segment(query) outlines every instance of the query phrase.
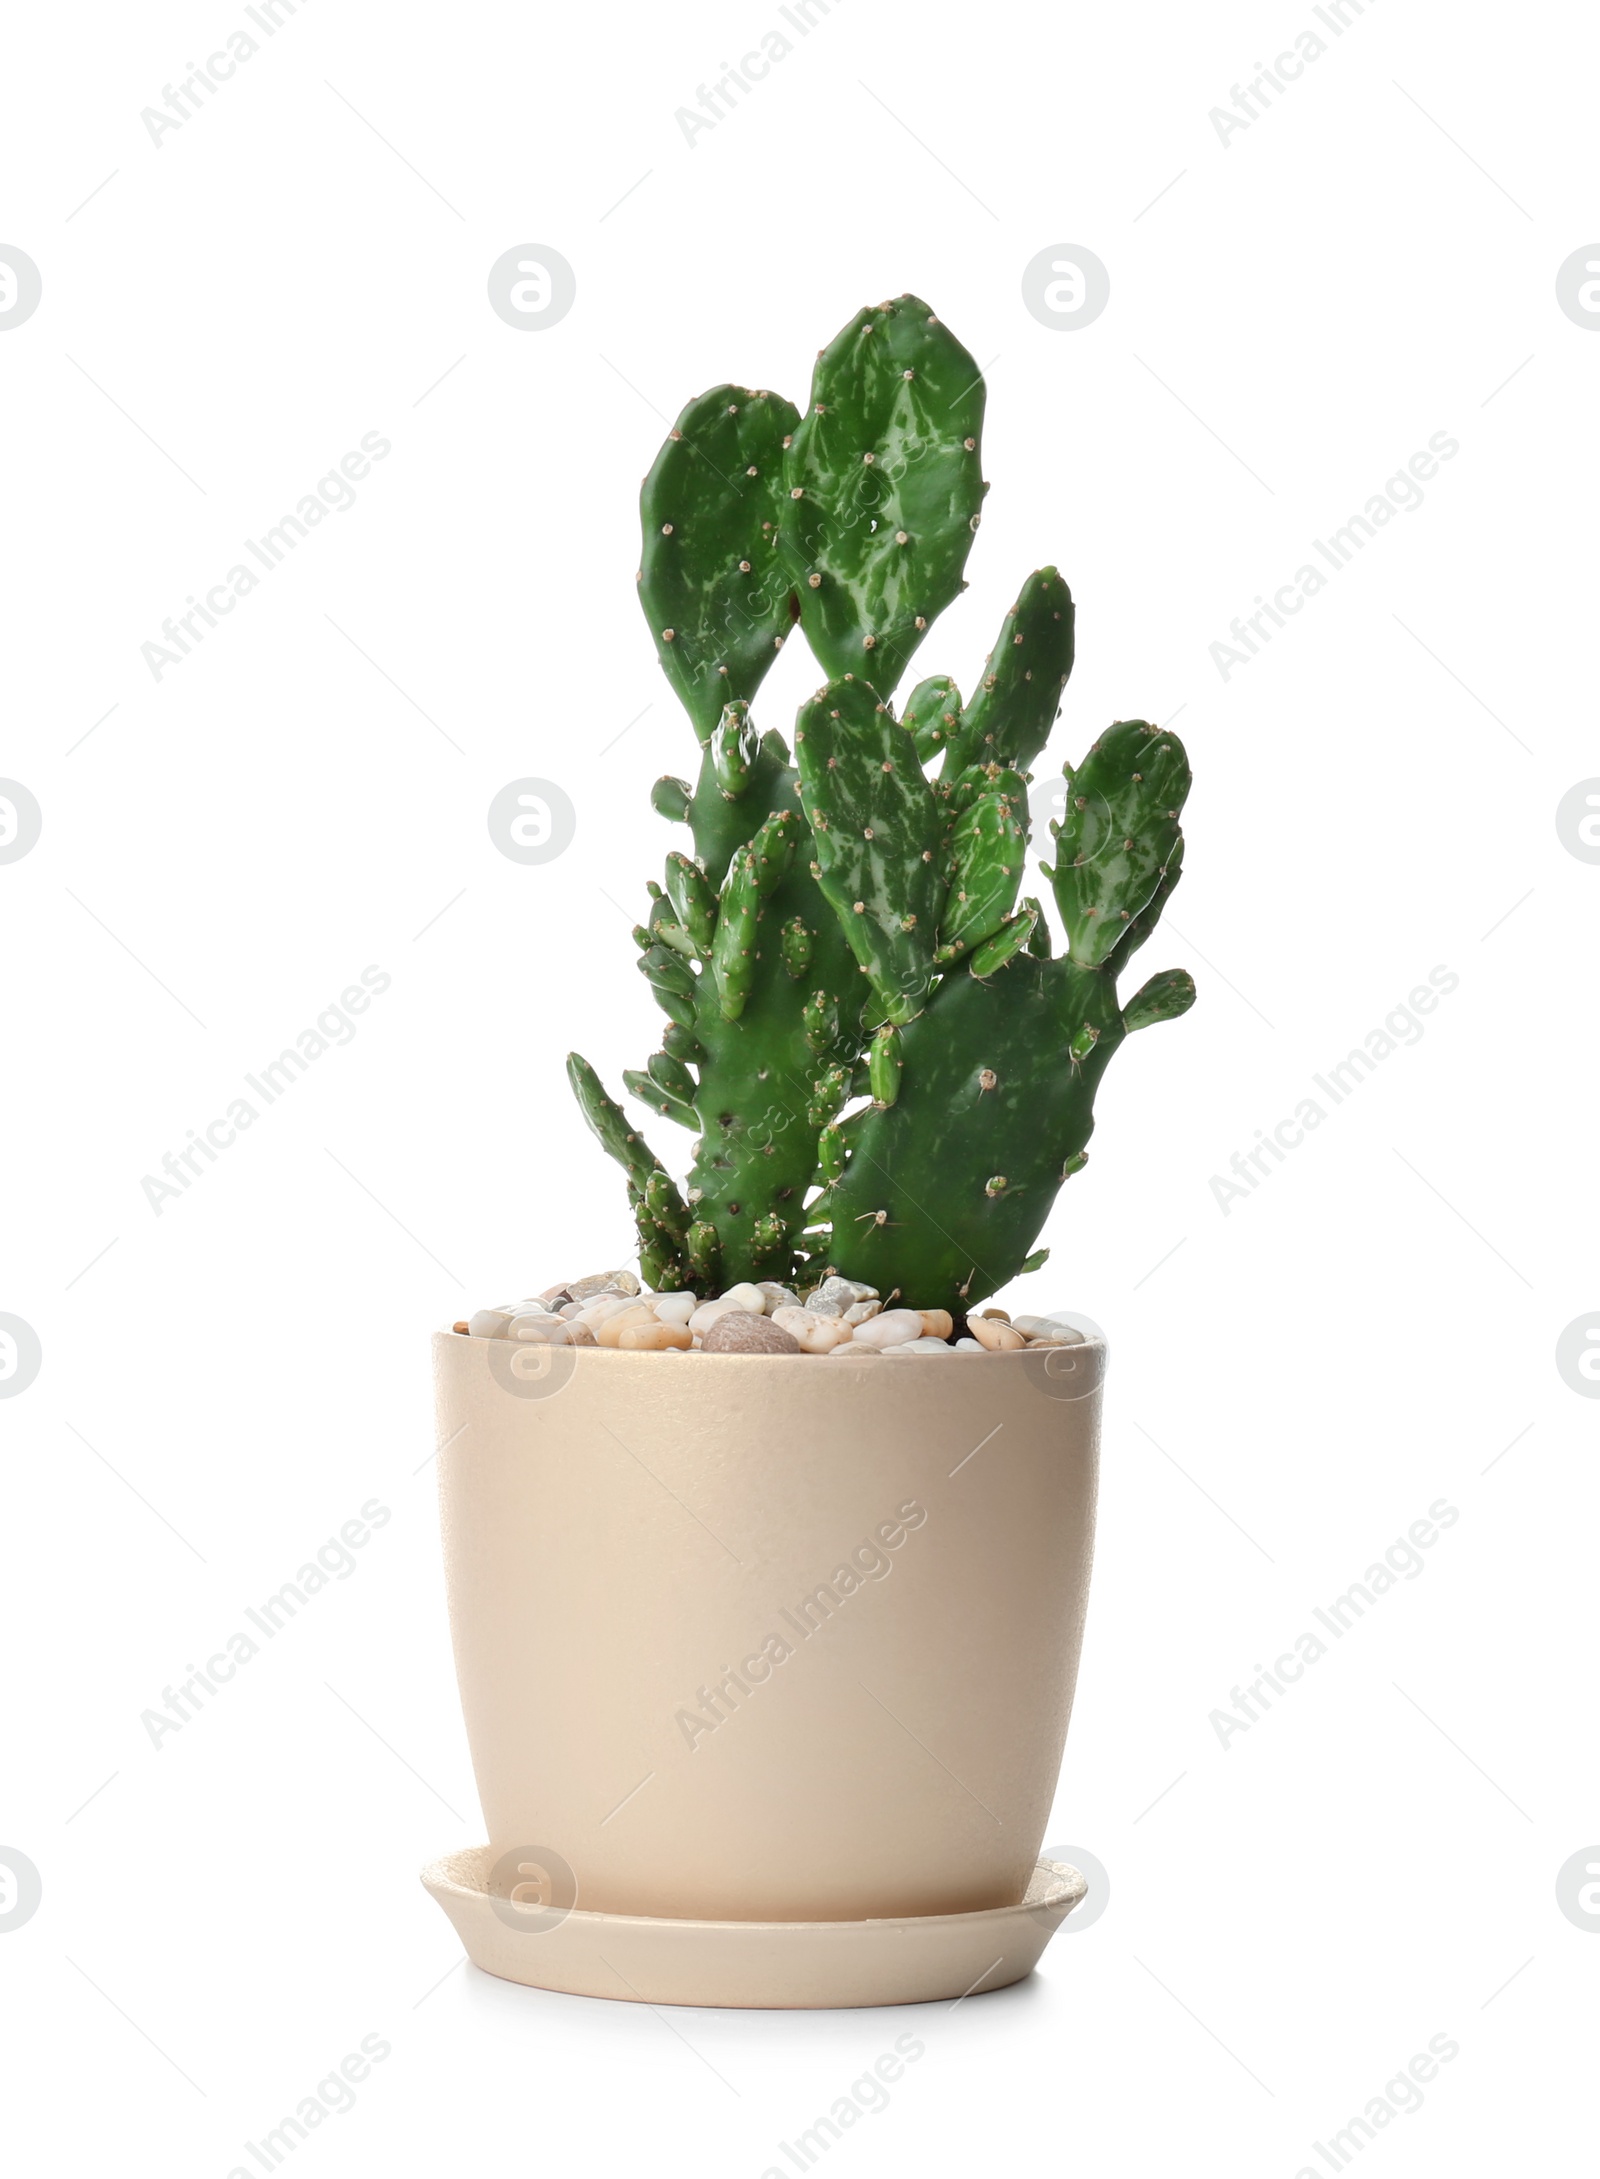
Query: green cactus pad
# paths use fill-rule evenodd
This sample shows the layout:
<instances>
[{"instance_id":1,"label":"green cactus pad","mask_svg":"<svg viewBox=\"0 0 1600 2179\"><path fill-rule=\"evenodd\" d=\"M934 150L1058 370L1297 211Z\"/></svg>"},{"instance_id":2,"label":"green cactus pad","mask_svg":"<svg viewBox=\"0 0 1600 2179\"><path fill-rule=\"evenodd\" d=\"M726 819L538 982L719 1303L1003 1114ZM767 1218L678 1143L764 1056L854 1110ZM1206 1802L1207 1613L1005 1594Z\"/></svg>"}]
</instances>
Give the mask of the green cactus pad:
<instances>
[{"instance_id":1,"label":"green cactus pad","mask_svg":"<svg viewBox=\"0 0 1600 2179\"><path fill-rule=\"evenodd\" d=\"M959 689L947 674L926 678L917 685L902 712L901 725L913 735L919 762L926 766L937 755L950 749L960 732L962 705Z\"/></svg>"},{"instance_id":2,"label":"green cactus pad","mask_svg":"<svg viewBox=\"0 0 1600 2179\"><path fill-rule=\"evenodd\" d=\"M1014 916L1007 919L996 933L976 948L971 957L970 970L974 976L986 977L995 973L1026 945L1033 952L1031 942L1040 912L1036 902L1024 902ZM1041 958L1050 958L1047 952Z\"/></svg>"},{"instance_id":3,"label":"green cactus pad","mask_svg":"<svg viewBox=\"0 0 1600 2179\"><path fill-rule=\"evenodd\" d=\"M819 692L801 711L795 737L804 811L813 829L818 883L891 1021L908 1022L921 1008L932 978L938 919L946 884L938 859L944 835L944 816L902 729L865 681L848 676Z\"/></svg>"},{"instance_id":4,"label":"green cactus pad","mask_svg":"<svg viewBox=\"0 0 1600 2179\"><path fill-rule=\"evenodd\" d=\"M602 1146L625 1169L634 1188L642 1191L654 1174L665 1171L636 1130L630 1128L623 1110L608 1095L591 1065L578 1053L570 1053L567 1062L568 1078L588 1123Z\"/></svg>"},{"instance_id":5,"label":"green cactus pad","mask_svg":"<svg viewBox=\"0 0 1600 2179\"><path fill-rule=\"evenodd\" d=\"M983 376L969 353L918 298L910 295L860 312L818 357L807 412L788 449L781 517L783 549L807 638L830 677L860 673L889 697L933 620L959 592L983 497L980 450L984 400Z\"/></svg>"},{"instance_id":6,"label":"green cactus pad","mask_svg":"<svg viewBox=\"0 0 1600 2179\"><path fill-rule=\"evenodd\" d=\"M903 1030L904 1076L894 1105L868 1113L844 1176L831 1190L834 1264L843 1275L914 1296L918 1306L961 1310L975 1305L1017 1274L1052 1207L1064 1161L1081 1148L1093 1127L1093 1093L1124 1032L1110 978L1063 960L1041 962L1022 952L988 982L965 974L945 979L920 1018ZM1086 1061L1073 1063L1066 1048L1088 1020L1099 1032ZM991 1194L988 1183L1003 1176L1004 1186Z\"/></svg>"},{"instance_id":7,"label":"green cactus pad","mask_svg":"<svg viewBox=\"0 0 1600 2179\"><path fill-rule=\"evenodd\" d=\"M1149 979L1124 1007L1122 1019L1125 1032L1130 1034L1144 1027L1181 1017L1195 1003L1196 991L1192 976L1186 970L1171 969L1161 972Z\"/></svg>"},{"instance_id":8,"label":"green cactus pad","mask_svg":"<svg viewBox=\"0 0 1600 2179\"><path fill-rule=\"evenodd\" d=\"M1078 768L1066 767L1067 805L1056 836L1055 895L1067 933L1067 952L1084 968L1098 968L1142 908L1147 908L1180 836L1177 822L1189 789L1189 761L1177 736L1138 719L1121 719L1103 733Z\"/></svg>"},{"instance_id":9,"label":"green cactus pad","mask_svg":"<svg viewBox=\"0 0 1600 2179\"><path fill-rule=\"evenodd\" d=\"M688 782L674 775L664 775L656 783L651 793L652 807L662 816L674 821L687 822L690 813L691 789Z\"/></svg>"},{"instance_id":10,"label":"green cactus pad","mask_svg":"<svg viewBox=\"0 0 1600 2179\"><path fill-rule=\"evenodd\" d=\"M875 1105L886 1108L897 1100L904 1065L901 1032L893 1024L885 1024L877 1030L869 1047L868 1060L869 1085Z\"/></svg>"},{"instance_id":11,"label":"green cactus pad","mask_svg":"<svg viewBox=\"0 0 1600 2179\"><path fill-rule=\"evenodd\" d=\"M997 934L1010 915L1024 874L1027 842L1027 789L1018 774L1001 772L988 790L978 795L956 822L947 852L951 883L942 918L937 960L948 961Z\"/></svg>"},{"instance_id":12,"label":"green cactus pad","mask_svg":"<svg viewBox=\"0 0 1600 2179\"><path fill-rule=\"evenodd\" d=\"M758 753L759 737L749 718L748 703L734 702L726 706L709 745L718 786L727 799L737 800L749 786L751 769Z\"/></svg>"},{"instance_id":13,"label":"green cactus pad","mask_svg":"<svg viewBox=\"0 0 1600 2179\"><path fill-rule=\"evenodd\" d=\"M949 777L965 765L992 761L1026 770L1046 744L1060 709L1060 700L1074 661L1074 604L1067 584L1053 567L1030 574L1003 625L980 682L961 717L958 736L951 742L945 770Z\"/></svg>"},{"instance_id":14,"label":"green cactus pad","mask_svg":"<svg viewBox=\"0 0 1600 2179\"><path fill-rule=\"evenodd\" d=\"M798 412L781 396L724 385L713 388L686 406L642 485L640 506L643 540L639 586L641 603L657 645L658 660L690 715L702 745L710 739L728 703L753 697L792 625L791 584L778 552L778 530L785 442L798 426Z\"/></svg>"},{"instance_id":15,"label":"green cactus pad","mask_svg":"<svg viewBox=\"0 0 1600 2179\"><path fill-rule=\"evenodd\" d=\"M717 918L717 896L705 874L690 858L676 851L668 856L666 864L666 890L681 927L686 933L694 952L702 958L711 954ZM666 926L658 926L662 936L666 937Z\"/></svg>"}]
</instances>

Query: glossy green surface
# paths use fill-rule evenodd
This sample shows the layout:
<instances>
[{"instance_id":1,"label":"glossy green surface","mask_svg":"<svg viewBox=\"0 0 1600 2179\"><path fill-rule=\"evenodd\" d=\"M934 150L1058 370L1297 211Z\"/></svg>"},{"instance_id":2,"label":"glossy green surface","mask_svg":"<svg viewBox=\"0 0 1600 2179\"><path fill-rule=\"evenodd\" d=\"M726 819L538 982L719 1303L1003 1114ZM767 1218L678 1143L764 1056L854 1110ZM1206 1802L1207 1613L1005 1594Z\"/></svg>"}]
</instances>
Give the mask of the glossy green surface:
<instances>
[{"instance_id":1,"label":"glossy green surface","mask_svg":"<svg viewBox=\"0 0 1600 2179\"><path fill-rule=\"evenodd\" d=\"M794 407L778 396L723 384L686 405L641 488L642 547L638 591L663 670L681 698L702 744L710 738L729 702L753 697L792 626L791 583L779 557L777 528L785 445L799 421Z\"/></svg>"},{"instance_id":2,"label":"glossy green surface","mask_svg":"<svg viewBox=\"0 0 1600 2179\"><path fill-rule=\"evenodd\" d=\"M854 671L890 697L933 621L958 594L984 496L980 448L985 392L982 375L970 354L920 299L910 295L861 311L818 356L806 414L786 455L782 547L809 643L831 679Z\"/></svg>"},{"instance_id":3,"label":"glossy green surface","mask_svg":"<svg viewBox=\"0 0 1600 2179\"><path fill-rule=\"evenodd\" d=\"M909 737L867 682L854 676L831 683L800 709L795 738L804 812L812 828L817 881L890 1019L905 1022L920 1010L932 980L938 920L947 882L938 860L945 825L939 802L926 780Z\"/></svg>"}]
</instances>

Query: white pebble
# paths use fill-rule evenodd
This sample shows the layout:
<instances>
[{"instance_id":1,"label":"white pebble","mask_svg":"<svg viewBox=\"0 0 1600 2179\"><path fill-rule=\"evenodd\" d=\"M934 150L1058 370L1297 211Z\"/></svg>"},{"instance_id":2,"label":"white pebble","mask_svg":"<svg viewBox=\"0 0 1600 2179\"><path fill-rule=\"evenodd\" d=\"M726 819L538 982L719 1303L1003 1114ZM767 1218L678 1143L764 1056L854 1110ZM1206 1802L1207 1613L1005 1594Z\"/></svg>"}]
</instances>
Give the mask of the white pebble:
<instances>
[{"instance_id":1,"label":"white pebble","mask_svg":"<svg viewBox=\"0 0 1600 2179\"><path fill-rule=\"evenodd\" d=\"M955 1342L953 1351L960 1352L982 1353L986 1351L978 1340L968 1337L963 1337Z\"/></svg>"},{"instance_id":2,"label":"white pebble","mask_svg":"<svg viewBox=\"0 0 1600 2179\"><path fill-rule=\"evenodd\" d=\"M882 1352L921 1337L923 1330L920 1312L912 1309L894 1309L885 1311L854 1328L852 1345Z\"/></svg>"},{"instance_id":3,"label":"white pebble","mask_svg":"<svg viewBox=\"0 0 1600 2179\"><path fill-rule=\"evenodd\" d=\"M741 1308L742 1304L727 1297L719 1297L702 1303L695 1309L687 1320L691 1332L703 1335L717 1319L721 1315L732 1309Z\"/></svg>"},{"instance_id":4,"label":"white pebble","mask_svg":"<svg viewBox=\"0 0 1600 2179\"><path fill-rule=\"evenodd\" d=\"M741 1282L729 1288L718 1298L756 1315L766 1314L767 1298L759 1286L749 1282Z\"/></svg>"},{"instance_id":5,"label":"white pebble","mask_svg":"<svg viewBox=\"0 0 1600 2179\"><path fill-rule=\"evenodd\" d=\"M629 1270L620 1269L612 1272L593 1275L569 1283L565 1290L576 1300L591 1301L604 1292L630 1297L637 1296L640 1291L639 1281Z\"/></svg>"},{"instance_id":6,"label":"white pebble","mask_svg":"<svg viewBox=\"0 0 1600 2179\"><path fill-rule=\"evenodd\" d=\"M634 1299L617 1293L610 1293L596 1297L581 1307L574 1320L596 1332L611 1317L638 1306Z\"/></svg>"},{"instance_id":7,"label":"white pebble","mask_svg":"<svg viewBox=\"0 0 1600 2179\"><path fill-rule=\"evenodd\" d=\"M525 1344L591 1346L596 1343L594 1333L585 1325L553 1316L519 1318L518 1340Z\"/></svg>"},{"instance_id":8,"label":"white pebble","mask_svg":"<svg viewBox=\"0 0 1600 2179\"><path fill-rule=\"evenodd\" d=\"M653 1308L657 1319L665 1323L687 1326L699 1304L696 1296L692 1292L662 1294L653 1298Z\"/></svg>"},{"instance_id":9,"label":"white pebble","mask_svg":"<svg viewBox=\"0 0 1600 2179\"><path fill-rule=\"evenodd\" d=\"M825 1354L852 1341L851 1328L840 1319L821 1316L797 1306L784 1306L774 1312L772 1321L798 1340L803 1350L810 1353Z\"/></svg>"},{"instance_id":10,"label":"white pebble","mask_svg":"<svg viewBox=\"0 0 1600 2179\"><path fill-rule=\"evenodd\" d=\"M855 1303L876 1298L876 1290L869 1286L834 1275L823 1280L806 1301L805 1306L814 1313L825 1316L839 1316Z\"/></svg>"},{"instance_id":11,"label":"white pebble","mask_svg":"<svg viewBox=\"0 0 1600 2179\"><path fill-rule=\"evenodd\" d=\"M896 1345L888 1350L894 1356L921 1354L951 1354L956 1350L944 1340L932 1335L925 1335Z\"/></svg>"},{"instance_id":12,"label":"white pebble","mask_svg":"<svg viewBox=\"0 0 1600 2179\"><path fill-rule=\"evenodd\" d=\"M756 1282L765 1300L767 1315L775 1318L778 1307L798 1307L798 1297L792 1290L777 1282L764 1280Z\"/></svg>"},{"instance_id":13,"label":"white pebble","mask_svg":"<svg viewBox=\"0 0 1600 2179\"><path fill-rule=\"evenodd\" d=\"M470 1336L493 1338L506 1336L511 1320L510 1311L489 1309L476 1311L467 1322Z\"/></svg>"},{"instance_id":14,"label":"white pebble","mask_svg":"<svg viewBox=\"0 0 1600 2179\"><path fill-rule=\"evenodd\" d=\"M867 1322L880 1313L882 1309L882 1303L876 1299L866 1299L853 1304L842 1312L839 1320L848 1325L853 1326Z\"/></svg>"}]
</instances>

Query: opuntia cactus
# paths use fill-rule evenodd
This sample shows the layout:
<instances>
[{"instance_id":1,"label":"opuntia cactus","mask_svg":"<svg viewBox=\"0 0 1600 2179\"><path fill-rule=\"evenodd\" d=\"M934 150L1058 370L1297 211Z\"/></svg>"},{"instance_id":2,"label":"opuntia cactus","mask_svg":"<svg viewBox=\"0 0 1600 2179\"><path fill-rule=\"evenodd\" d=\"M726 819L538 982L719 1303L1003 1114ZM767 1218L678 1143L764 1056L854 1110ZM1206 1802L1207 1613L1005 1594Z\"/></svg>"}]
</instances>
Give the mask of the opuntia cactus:
<instances>
[{"instance_id":1,"label":"opuntia cactus","mask_svg":"<svg viewBox=\"0 0 1600 2179\"><path fill-rule=\"evenodd\" d=\"M623 1077L630 1096L699 1137L682 1191L576 1053L568 1072L590 1127L626 1172L647 1284L707 1291L752 1277L808 1284L835 1270L925 1307L963 1312L1045 1257L1033 1247L1063 1181L1084 1165L1099 1077L1127 1033L1186 1012L1195 994L1186 971L1163 971L1120 1006L1115 982L1179 879L1188 763L1175 735L1137 720L1111 726L1067 778L1050 877L1065 944L1057 956L1039 899L1022 898L1031 767L1048 740L1074 660L1074 601L1054 567L1027 577L967 702L947 675L922 679L896 717L895 690L934 619L959 592L981 505L982 376L966 350L916 297L862 311L819 356L805 417L780 396L721 385L686 406L643 485L640 595L662 666L689 715L701 752L698 780L664 777L651 793L658 813L690 828L692 851L671 851L636 936L641 968L667 1018L658 1053ZM797 625L830 678L800 709L791 750L750 716L767 669Z\"/></svg>"}]
</instances>

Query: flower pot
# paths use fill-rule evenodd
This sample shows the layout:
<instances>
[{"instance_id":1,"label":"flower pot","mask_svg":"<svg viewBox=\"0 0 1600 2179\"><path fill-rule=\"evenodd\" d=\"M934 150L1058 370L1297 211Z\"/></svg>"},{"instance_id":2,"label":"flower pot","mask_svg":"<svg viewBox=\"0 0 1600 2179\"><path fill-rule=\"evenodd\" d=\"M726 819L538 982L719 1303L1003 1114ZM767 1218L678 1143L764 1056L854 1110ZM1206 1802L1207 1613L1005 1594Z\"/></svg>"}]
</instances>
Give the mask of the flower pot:
<instances>
[{"instance_id":1,"label":"flower pot","mask_svg":"<svg viewBox=\"0 0 1600 2179\"><path fill-rule=\"evenodd\" d=\"M1052 1802L1074 1690L1091 1563L1103 1345L999 1354L857 1359L534 1348L443 1332L434 1340L442 1523L456 1668L488 1836L487 1885L549 1920L566 1912L726 1923L831 1923L977 1914L1025 1902Z\"/></svg>"}]
</instances>

